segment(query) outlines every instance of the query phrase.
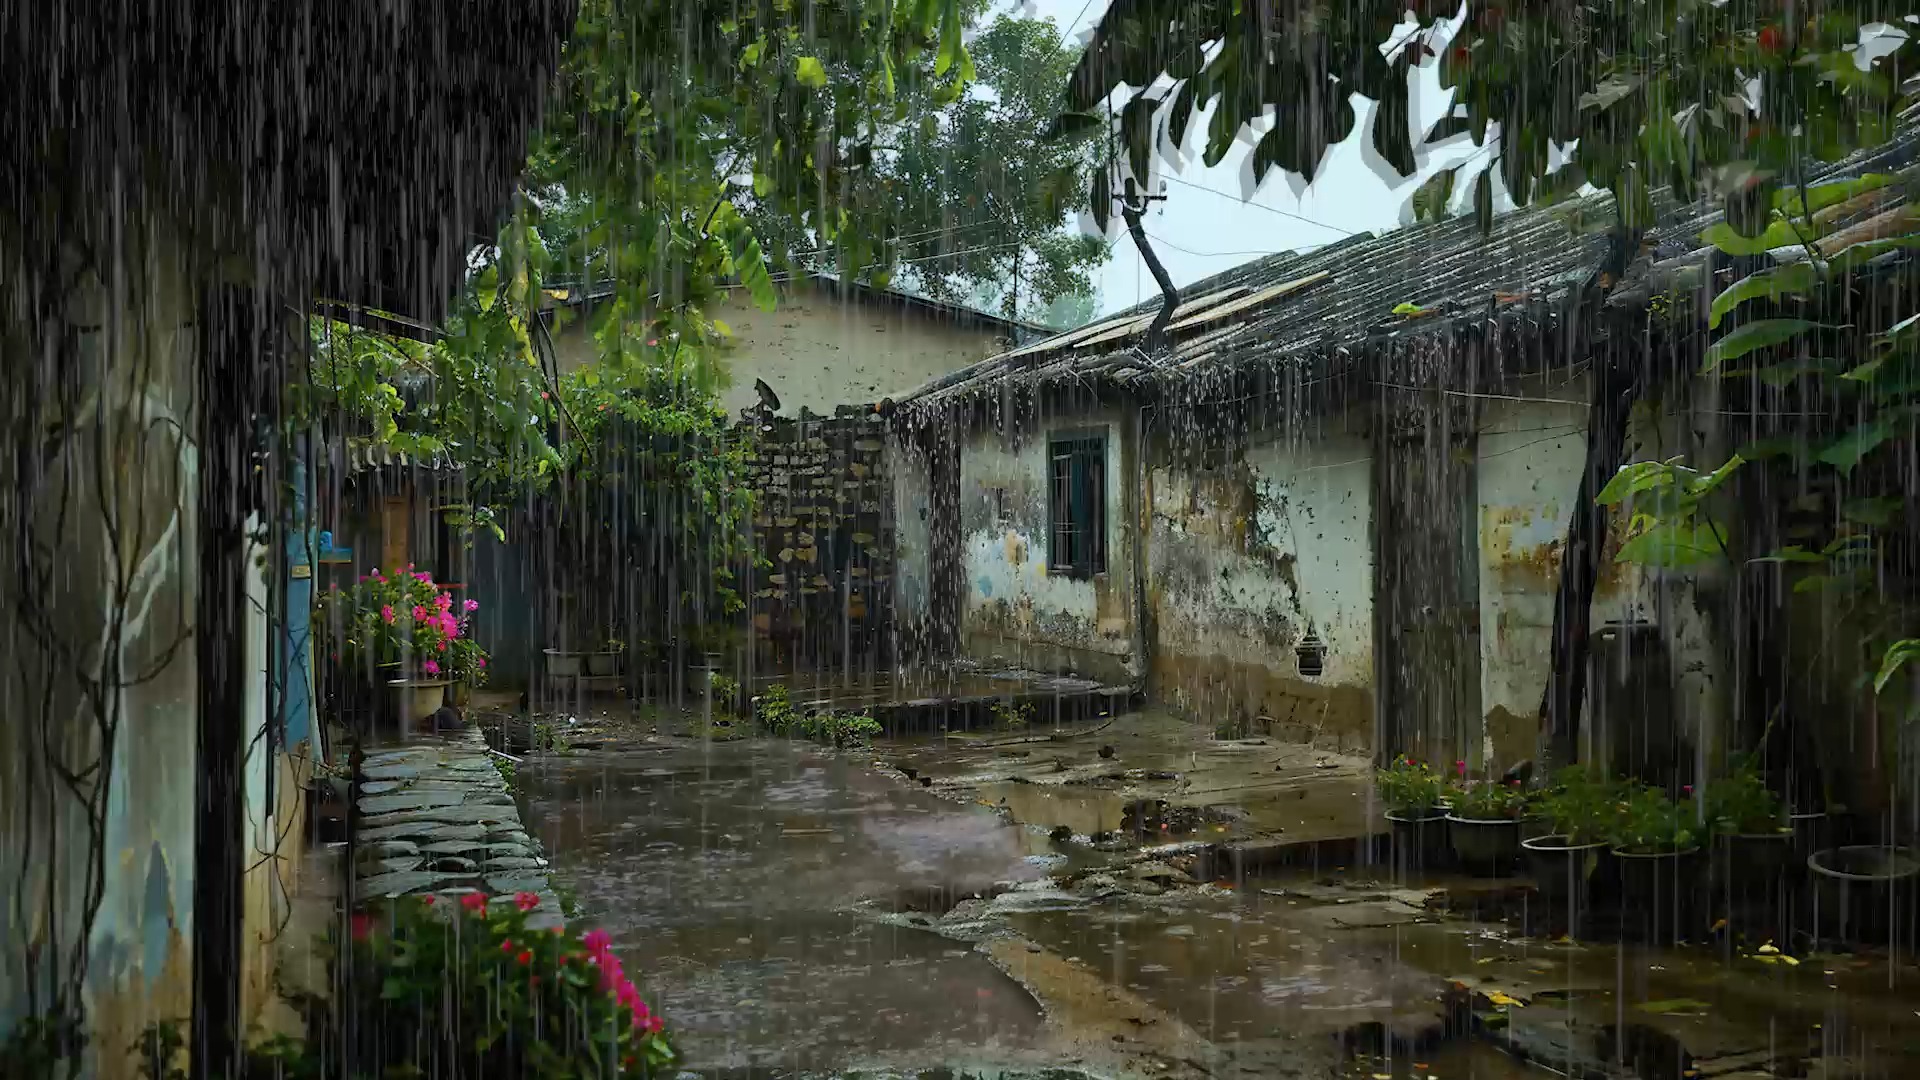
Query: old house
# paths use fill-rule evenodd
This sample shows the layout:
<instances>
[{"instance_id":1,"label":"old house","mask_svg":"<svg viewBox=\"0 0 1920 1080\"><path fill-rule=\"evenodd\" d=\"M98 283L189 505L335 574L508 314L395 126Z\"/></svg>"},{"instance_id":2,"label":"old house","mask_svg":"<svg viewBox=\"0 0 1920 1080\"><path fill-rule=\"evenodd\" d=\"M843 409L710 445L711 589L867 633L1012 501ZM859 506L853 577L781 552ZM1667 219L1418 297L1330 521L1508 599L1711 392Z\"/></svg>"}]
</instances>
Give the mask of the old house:
<instances>
[{"instance_id":1,"label":"old house","mask_svg":"<svg viewBox=\"0 0 1920 1080\"><path fill-rule=\"evenodd\" d=\"M293 3L244 8L210 2L53 9L0 30L6 135L0 166L10 198L1 209L0 400L22 451L5 457L4 559L19 571L0 585L8 657L0 682L0 867L16 886L0 902L0 1039L27 1018L72 1020L85 1026L84 1076L133 1075L129 1049L147 1024L191 1019L194 1075L222 1075L248 1031L274 1023L276 953L303 867L302 792L320 758L306 694L308 609L313 570L305 502L306 462L274 426L280 389L300 371L306 306L315 296L437 320L473 242L493 235L573 8L559 3L451 7L424 1L380 6Z\"/></svg>"},{"instance_id":2,"label":"old house","mask_svg":"<svg viewBox=\"0 0 1920 1080\"><path fill-rule=\"evenodd\" d=\"M727 301L712 313L733 331L735 344L725 359L730 382L719 401L731 416L762 403L755 382L763 380L778 398L777 415L797 418L805 410L817 416L831 416L842 406L866 405L895 390L916 386L1045 334L1044 327L890 289L841 281L825 273L798 274L778 284L778 306L764 312L740 289L730 289ZM555 351L562 371L574 370L595 357L597 346L589 331L596 304L606 296L605 290L577 293L562 302L571 315L554 334Z\"/></svg>"},{"instance_id":3,"label":"old house","mask_svg":"<svg viewBox=\"0 0 1920 1080\"><path fill-rule=\"evenodd\" d=\"M1697 237L1712 213L1670 203L1639 251L1614 252L1612 235L1573 226L1612 217L1606 197L1505 214L1484 239L1471 219L1355 237L1312 253L1276 255L1180 290L1161 345L1148 340L1160 301L1008 352L896 401L894 490L902 532L897 579L903 634L933 641L943 655L1130 680L1153 700L1225 732L1261 731L1333 749L1504 767L1533 757L1554 666L1556 599L1570 549L1596 569L1581 679L1553 685L1586 703L1581 755L1684 778L1761 737L1770 702L1748 673L1787 659L1757 657L1742 596L1752 573L1720 561L1681 573L1615 562L1622 521L1593 536L1592 496L1621 462L1654 458L1717 465L1753 430L1763 409L1699 373L1706 303L1726 266ZM1802 708L1832 708L1809 691Z\"/></svg>"}]
</instances>

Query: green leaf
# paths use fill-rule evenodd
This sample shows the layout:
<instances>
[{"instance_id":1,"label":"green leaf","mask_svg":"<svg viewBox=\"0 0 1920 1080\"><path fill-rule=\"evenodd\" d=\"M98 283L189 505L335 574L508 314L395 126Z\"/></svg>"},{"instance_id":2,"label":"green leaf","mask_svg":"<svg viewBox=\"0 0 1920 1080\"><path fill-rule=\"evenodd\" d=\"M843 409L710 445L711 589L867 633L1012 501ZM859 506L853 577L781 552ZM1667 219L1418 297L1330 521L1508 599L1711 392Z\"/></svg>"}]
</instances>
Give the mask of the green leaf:
<instances>
[{"instance_id":1,"label":"green leaf","mask_svg":"<svg viewBox=\"0 0 1920 1080\"><path fill-rule=\"evenodd\" d=\"M1858 425L1816 454L1815 459L1833 465L1845 476L1869 453L1893 434L1894 426L1890 420L1881 418Z\"/></svg>"},{"instance_id":2,"label":"green leaf","mask_svg":"<svg viewBox=\"0 0 1920 1080\"><path fill-rule=\"evenodd\" d=\"M1601 82L1591 91L1582 94L1578 100L1580 110L1603 111L1624 99L1640 86L1642 79L1638 76L1612 76Z\"/></svg>"},{"instance_id":3,"label":"green leaf","mask_svg":"<svg viewBox=\"0 0 1920 1080\"><path fill-rule=\"evenodd\" d=\"M824 88L827 84L827 75L821 62L817 57L803 55L796 58L795 78L802 84L814 88Z\"/></svg>"},{"instance_id":4,"label":"green leaf","mask_svg":"<svg viewBox=\"0 0 1920 1080\"><path fill-rule=\"evenodd\" d=\"M1848 499L1841 503L1840 512L1847 520L1870 526L1886 526L1904 505L1902 497L1860 497Z\"/></svg>"},{"instance_id":5,"label":"green leaf","mask_svg":"<svg viewBox=\"0 0 1920 1080\"><path fill-rule=\"evenodd\" d=\"M1774 193L1773 207L1792 217L1807 217L1819 211L1885 186L1895 179L1890 174L1868 174L1857 178L1829 182L1811 186L1807 190L1806 204L1802 206L1799 190L1783 187ZM1849 55L1845 61L1850 67L1853 62Z\"/></svg>"},{"instance_id":6,"label":"green leaf","mask_svg":"<svg viewBox=\"0 0 1920 1080\"><path fill-rule=\"evenodd\" d=\"M1774 249L1802 244L1801 237L1792 224L1784 220L1776 220L1756 237L1741 236L1730 224L1719 222L1701 232L1701 239L1728 254L1738 256L1763 254Z\"/></svg>"},{"instance_id":7,"label":"green leaf","mask_svg":"<svg viewBox=\"0 0 1920 1080\"><path fill-rule=\"evenodd\" d=\"M1746 461L1738 453L1711 473L1692 480L1689 484L1689 494L1696 499L1702 498L1724 483Z\"/></svg>"},{"instance_id":8,"label":"green leaf","mask_svg":"<svg viewBox=\"0 0 1920 1080\"><path fill-rule=\"evenodd\" d=\"M1873 683L1876 694L1882 692L1886 685L1903 666L1916 657L1920 657L1920 639L1904 639L1895 642L1888 647Z\"/></svg>"},{"instance_id":9,"label":"green leaf","mask_svg":"<svg viewBox=\"0 0 1920 1080\"><path fill-rule=\"evenodd\" d=\"M1781 344L1808 330L1818 328L1823 325L1803 319L1765 319L1743 325L1716 342L1706 350L1702 368L1702 372L1711 372L1725 362L1745 355L1755 350Z\"/></svg>"},{"instance_id":10,"label":"green leaf","mask_svg":"<svg viewBox=\"0 0 1920 1080\"><path fill-rule=\"evenodd\" d=\"M1800 563L1823 564L1827 561L1824 556L1808 551L1801 545L1796 544L1783 547L1768 555L1750 560L1757 563Z\"/></svg>"},{"instance_id":11,"label":"green leaf","mask_svg":"<svg viewBox=\"0 0 1920 1080\"><path fill-rule=\"evenodd\" d=\"M935 76L944 76L959 60L963 52L962 35L962 16L958 0L947 0L943 14L939 45L935 63Z\"/></svg>"},{"instance_id":12,"label":"green leaf","mask_svg":"<svg viewBox=\"0 0 1920 1080\"><path fill-rule=\"evenodd\" d=\"M1617 505L1632 495L1662 487L1671 487L1675 482L1675 466L1673 462L1645 461L1628 464L1619 469L1595 499L1599 505Z\"/></svg>"},{"instance_id":13,"label":"green leaf","mask_svg":"<svg viewBox=\"0 0 1920 1080\"><path fill-rule=\"evenodd\" d=\"M1724 316L1744 301L1761 297L1776 300L1783 296L1805 294L1817 283L1817 272L1813 264L1802 262L1753 273L1730 286L1715 298L1711 307L1709 322L1710 328L1718 328Z\"/></svg>"},{"instance_id":14,"label":"green leaf","mask_svg":"<svg viewBox=\"0 0 1920 1080\"><path fill-rule=\"evenodd\" d=\"M1728 534L1722 525L1711 521L1687 521L1657 524L1624 543L1616 557L1618 562L1665 568L1686 568L1723 557Z\"/></svg>"},{"instance_id":15,"label":"green leaf","mask_svg":"<svg viewBox=\"0 0 1920 1080\"><path fill-rule=\"evenodd\" d=\"M1477 223L1482 236L1491 233L1493 217L1493 207L1491 185L1492 167L1490 166L1479 174L1473 193L1473 204Z\"/></svg>"}]
</instances>

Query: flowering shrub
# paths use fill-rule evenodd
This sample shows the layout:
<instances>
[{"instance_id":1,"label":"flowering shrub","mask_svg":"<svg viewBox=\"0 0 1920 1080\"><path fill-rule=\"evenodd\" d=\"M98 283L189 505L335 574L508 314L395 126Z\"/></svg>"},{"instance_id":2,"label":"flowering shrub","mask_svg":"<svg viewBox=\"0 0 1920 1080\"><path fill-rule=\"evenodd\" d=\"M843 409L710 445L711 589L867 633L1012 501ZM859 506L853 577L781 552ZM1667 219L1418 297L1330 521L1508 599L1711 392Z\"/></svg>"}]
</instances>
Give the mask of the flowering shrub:
<instances>
[{"instance_id":1,"label":"flowering shrub","mask_svg":"<svg viewBox=\"0 0 1920 1080\"><path fill-rule=\"evenodd\" d=\"M484 681L488 655L470 635L471 617L480 605L471 599L459 603L433 581L431 575L410 565L390 572L374 569L346 592L330 591L316 615L323 618L339 610L344 624L343 659L350 663L395 664L407 665L430 678L450 678L476 685Z\"/></svg>"},{"instance_id":2,"label":"flowering shrub","mask_svg":"<svg viewBox=\"0 0 1920 1080\"><path fill-rule=\"evenodd\" d=\"M1380 797L1390 811L1398 813L1428 811L1438 806L1444 791L1444 783L1441 777L1426 765L1403 754L1397 757L1390 766L1375 770L1375 780Z\"/></svg>"},{"instance_id":3,"label":"flowering shrub","mask_svg":"<svg viewBox=\"0 0 1920 1080\"><path fill-rule=\"evenodd\" d=\"M1457 784L1452 790L1451 805L1453 815L1463 820L1482 821L1514 820L1522 816L1529 804L1529 795L1519 780L1512 780L1505 783L1489 780Z\"/></svg>"},{"instance_id":4,"label":"flowering shrub","mask_svg":"<svg viewBox=\"0 0 1920 1080\"><path fill-rule=\"evenodd\" d=\"M329 1035L344 1042L366 1075L569 1078L661 1075L676 1058L669 1036L628 977L603 930L577 936L558 927L542 931L527 925L538 896L520 892L509 902L491 902L479 893L458 897L412 897L351 917L351 940L337 958L336 990Z\"/></svg>"}]
</instances>

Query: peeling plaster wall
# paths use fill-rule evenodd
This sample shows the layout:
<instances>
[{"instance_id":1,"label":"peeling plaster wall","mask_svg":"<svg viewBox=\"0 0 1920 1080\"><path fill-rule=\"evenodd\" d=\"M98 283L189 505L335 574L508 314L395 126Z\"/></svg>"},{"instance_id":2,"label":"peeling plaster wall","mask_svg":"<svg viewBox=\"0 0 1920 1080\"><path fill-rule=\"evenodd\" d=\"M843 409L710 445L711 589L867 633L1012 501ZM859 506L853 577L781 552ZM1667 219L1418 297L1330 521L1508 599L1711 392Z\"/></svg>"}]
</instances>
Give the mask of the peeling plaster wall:
<instances>
[{"instance_id":1,"label":"peeling plaster wall","mask_svg":"<svg viewBox=\"0 0 1920 1080\"><path fill-rule=\"evenodd\" d=\"M1148 548L1148 597L1154 631L1152 684L1156 696L1215 727L1254 728L1332 748L1362 750L1370 746L1373 723L1373 575L1370 536L1370 444L1357 418L1337 417L1304 437L1258 439L1244 450L1220 451L1205 462L1157 454L1149 474L1151 521ZM1302 676L1296 647L1310 628L1326 646L1320 675Z\"/></svg>"},{"instance_id":2,"label":"peeling plaster wall","mask_svg":"<svg viewBox=\"0 0 1920 1080\"><path fill-rule=\"evenodd\" d=\"M35 492L25 520L0 522L0 558L24 573L0 575L0 708L0 881L0 912L9 931L0 943L0 1038L25 1013L34 994L45 1007L55 965L64 966L82 930L88 827L81 801L50 771L48 757L77 773L101 758L100 718L116 726L103 800L100 905L86 939L90 962L85 988L92 1048L86 1075L129 1076L124 1050L146 1024L188 1015L193 874L196 665L189 635L197 588L196 457L191 441L196 302L182 250L156 222L144 221L109 282L80 274L65 326L40 325L38 335L72 334L77 384L92 392L61 420L49 395L36 402L23 383L30 353L53 343L3 326L8 410L52 439L48 472L25 478L12 454L0 466L0 482ZM126 585L122 652L107 671L106 635L116 579ZM21 583L48 574L42 604L28 604ZM29 955L37 955L38 975L29 975ZM121 684L117 694L88 687Z\"/></svg>"},{"instance_id":3,"label":"peeling plaster wall","mask_svg":"<svg viewBox=\"0 0 1920 1080\"><path fill-rule=\"evenodd\" d=\"M960 449L959 510L963 583L961 646L963 655L989 663L997 661L1049 672L1071 672L1122 683L1132 675L1133 529L1129 527L1129 492L1133 487L1132 418L1117 409L1048 418L1041 429L1015 439L994 431L974 432ZM1048 573L1048 442L1054 435L1098 433L1106 435L1106 572L1084 580Z\"/></svg>"},{"instance_id":4,"label":"peeling plaster wall","mask_svg":"<svg viewBox=\"0 0 1920 1080\"><path fill-rule=\"evenodd\" d=\"M1507 391L1515 400L1487 400L1478 431L1480 597L1482 626L1481 688L1485 722L1478 763L1503 767L1535 755L1537 719L1550 668L1554 599L1565 540L1584 465L1589 387L1587 377L1541 376L1518 381ZM1727 704L1721 655L1725 645L1707 613L1724 585L1716 568L1685 572L1645 570L1614 561L1627 515L1615 513L1592 609L1593 670L1583 728L1585 760L1644 759L1647 742L1673 744L1689 755L1709 744ZM1695 432L1688 413L1636 409L1628 438L1628 461L1682 456L1691 465L1723 460ZM1649 628L1638 642L1621 625L1636 623Z\"/></svg>"}]
</instances>

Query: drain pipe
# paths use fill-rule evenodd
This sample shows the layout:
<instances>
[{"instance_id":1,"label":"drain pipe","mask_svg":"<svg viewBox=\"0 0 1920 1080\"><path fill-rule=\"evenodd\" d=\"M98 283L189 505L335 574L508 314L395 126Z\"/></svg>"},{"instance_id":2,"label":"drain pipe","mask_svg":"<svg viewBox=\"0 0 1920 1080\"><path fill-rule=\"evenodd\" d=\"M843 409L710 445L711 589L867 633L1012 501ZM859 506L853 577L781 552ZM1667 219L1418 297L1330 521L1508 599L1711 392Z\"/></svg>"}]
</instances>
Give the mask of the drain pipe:
<instances>
[{"instance_id":1,"label":"drain pipe","mask_svg":"<svg viewBox=\"0 0 1920 1080\"><path fill-rule=\"evenodd\" d=\"M1152 515L1146 463L1148 406L1143 404L1139 408L1134 431L1133 458L1135 482L1130 485L1133 533L1131 547L1134 611L1133 626L1134 652L1138 665L1132 688L1132 695L1144 703L1150 690L1151 661L1148 598L1146 583L1148 558L1147 553Z\"/></svg>"}]
</instances>

